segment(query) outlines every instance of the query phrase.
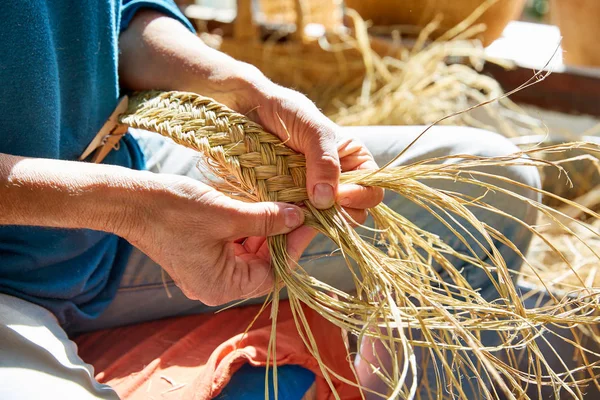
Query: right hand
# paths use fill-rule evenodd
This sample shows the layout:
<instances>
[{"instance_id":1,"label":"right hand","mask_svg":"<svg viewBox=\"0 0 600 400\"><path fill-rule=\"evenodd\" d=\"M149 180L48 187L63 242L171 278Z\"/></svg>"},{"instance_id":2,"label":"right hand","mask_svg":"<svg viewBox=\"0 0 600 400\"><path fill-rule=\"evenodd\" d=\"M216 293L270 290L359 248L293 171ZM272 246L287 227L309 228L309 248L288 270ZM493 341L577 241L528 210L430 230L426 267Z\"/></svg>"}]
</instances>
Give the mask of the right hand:
<instances>
[{"instance_id":1,"label":"right hand","mask_svg":"<svg viewBox=\"0 0 600 400\"><path fill-rule=\"evenodd\" d=\"M265 237L274 235L291 233L293 247L288 248L291 258L297 261L312 237L305 240L293 240L294 236L305 237L304 215L301 209L295 205L283 203L246 203L232 199L206 185L189 178L164 174L152 174L156 182L141 198L134 215L118 233L164 268L187 297L213 306L244 298L257 297L268 293L274 285L269 252Z\"/></svg>"}]
</instances>

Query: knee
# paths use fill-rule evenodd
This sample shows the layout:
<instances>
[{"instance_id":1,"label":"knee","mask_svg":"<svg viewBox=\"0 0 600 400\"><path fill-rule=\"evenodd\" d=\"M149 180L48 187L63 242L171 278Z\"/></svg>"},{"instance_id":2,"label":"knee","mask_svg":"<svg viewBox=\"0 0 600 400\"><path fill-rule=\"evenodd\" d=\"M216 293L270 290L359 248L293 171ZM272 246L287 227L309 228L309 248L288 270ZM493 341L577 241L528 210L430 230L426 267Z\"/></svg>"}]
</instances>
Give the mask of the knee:
<instances>
[{"instance_id":1,"label":"knee","mask_svg":"<svg viewBox=\"0 0 600 400\"><path fill-rule=\"evenodd\" d=\"M493 175L509 179L512 183L491 177L483 177L479 179L502 188L517 195L517 196L492 190L484 193L483 202L513 217L508 218L494 211L481 211L477 216L482 220L502 233L515 246L525 255L532 238L532 233L526 226L536 224L538 214L538 210L529 199L540 202L540 193L536 191L541 187L540 176L537 167L529 165L484 166L480 170ZM508 139L498 134L483 130L470 128L465 132L463 139L463 154L469 154L484 157L501 157L517 153L521 150ZM510 247L500 244L499 248L508 264L516 270L521 263L521 259ZM523 161L527 162L527 156L523 156Z\"/></svg>"},{"instance_id":2,"label":"knee","mask_svg":"<svg viewBox=\"0 0 600 400\"><path fill-rule=\"evenodd\" d=\"M481 129L471 128L465 128L463 148L467 151L462 153L485 157L500 157L520 152L520 148L507 138L496 133ZM524 185L538 190L541 186L540 174L537 167L529 165L508 165L506 166L500 166L488 167L485 171L513 180L517 185L510 185L510 189L529 198L539 201L539 194L533 190L525 188L519 185ZM528 156L522 156L525 162Z\"/></svg>"},{"instance_id":3,"label":"knee","mask_svg":"<svg viewBox=\"0 0 600 400\"><path fill-rule=\"evenodd\" d=\"M531 236L525 225L535 224L537 217L537 208L528 199L540 202L540 195L537 191L540 187L540 176L536 167L528 165L496 165L492 166L484 166L475 169L486 173L490 176L473 175L475 179L503 188L507 193L497 190L489 190L478 185L465 184L458 189L455 185L454 190L459 190L474 197L483 196L482 201L514 218L506 218L496 212L480 210L478 216L500 231L519 247L524 249L528 246ZM450 154L462 155L471 155L485 157L501 157L517 153L521 150L508 139L498 134L480 129L468 128L462 128L456 131L455 144ZM525 155L523 161L528 160Z\"/></svg>"}]
</instances>

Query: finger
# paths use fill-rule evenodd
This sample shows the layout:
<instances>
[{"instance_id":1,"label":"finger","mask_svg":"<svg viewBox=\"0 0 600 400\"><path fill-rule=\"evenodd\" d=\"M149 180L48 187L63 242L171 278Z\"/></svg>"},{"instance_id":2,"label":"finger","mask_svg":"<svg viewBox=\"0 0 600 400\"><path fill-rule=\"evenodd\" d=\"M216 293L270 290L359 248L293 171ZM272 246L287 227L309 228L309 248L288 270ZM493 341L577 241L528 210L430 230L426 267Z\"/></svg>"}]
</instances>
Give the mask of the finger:
<instances>
[{"instance_id":1,"label":"finger","mask_svg":"<svg viewBox=\"0 0 600 400\"><path fill-rule=\"evenodd\" d=\"M378 169L378 166L369 150L358 140L351 138L346 138L339 142L338 143L338 154L340 158L341 167L342 171L349 171L359 169Z\"/></svg>"},{"instance_id":2,"label":"finger","mask_svg":"<svg viewBox=\"0 0 600 400\"><path fill-rule=\"evenodd\" d=\"M243 255L249 253L257 256L266 260L270 259L270 256L267 241L265 237L251 237L244 241L244 243L240 243L232 242L235 250L235 255L238 256Z\"/></svg>"},{"instance_id":3,"label":"finger","mask_svg":"<svg viewBox=\"0 0 600 400\"><path fill-rule=\"evenodd\" d=\"M335 201L340 173L340 165L336 141L336 133L338 126L318 110L314 103L299 93L284 88L280 95L279 105L280 113L278 117L280 122L288 122L287 127L291 130L284 129L286 133L277 135L284 140L290 140L289 146L302 153L306 156L307 179L307 188L309 199L314 206L319 209L324 209L332 207ZM278 123L276 127L281 128L285 123Z\"/></svg>"},{"instance_id":4,"label":"finger","mask_svg":"<svg viewBox=\"0 0 600 400\"><path fill-rule=\"evenodd\" d=\"M248 251L243 244L238 243L234 242L233 244L234 254L235 256L239 256L248 253Z\"/></svg>"},{"instance_id":5,"label":"finger","mask_svg":"<svg viewBox=\"0 0 600 400\"><path fill-rule=\"evenodd\" d=\"M368 212L364 209L345 208L346 213L350 216L351 220L348 221L354 226L364 224L366 221L368 216Z\"/></svg>"},{"instance_id":6,"label":"finger","mask_svg":"<svg viewBox=\"0 0 600 400\"><path fill-rule=\"evenodd\" d=\"M295 267L295 263L299 260L302 254L308 246L318 233L315 229L308 226L302 226L290 233L287 237L287 252L291 259L291 268Z\"/></svg>"},{"instance_id":7,"label":"finger","mask_svg":"<svg viewBox=\"0 0 600 400\"><path fill-rule=\"evenodd\" d=\"M248 253L236 257L236 270L233 279L233 287L239 287L238 299L243 298L248 298L259 297L267 293L273 289L274 282L272 269L269 261Z\"/></svg>"},{"instance_id":8,"label":"finger","mask_svg":"<svg viewBox=\"0 0 600 400\"><path fill-rule=\"evenodd\" d=\"M262 258L254 254L243 251L243 246L238 244L226 244L224 251L227 256L228 260L219 280L227 285L220 292L215 294L215 296L222 296L221 304L239 299L253 297L258 297L266 293L272 289L274 280L271 264L269 259Z\"/></svg>"},{"instance_id":9,"label":"finger","mask_svg":"<svg viewBox=\"0 0 600 400\"><path fill-rule=\"evenodd\" d=\"M294 262L299 259L306 248L318 233L315 229L307 226L301 226L287 235L287 248L288 254L293 261ZM267 260L271 259L267 243L264 237L252 237L247 239L243 245L239 245L240 247L239 252L236 252L237 255L248 253L252 253L261 258Z\"/></svg>"},{"instance_id":10,"label":"finger","mask_svg":"<svg viewBox=\"0 0 600 400\"><path fill-rule=\"evenodd\" d=\"M361 170L375 170L379 169L378 165L375 162L370 155L352 155L340 158L341 170L345 172L346 171Z\"/></svg>"},{"instance_id":11,"label":"finger","mask_svg":"<svg viewBox=\"0 0 600 400\"><path fill-rule=\"evenodd\" d=\"M212 279L212 283L205 288L200 294L191 296L185 295L191 298L197 299L210 306L216 306L244 298L260 296L272 288L274 280L270 261L243 251L243 246L235 243L228 243L223 247L220 259L215 265L217 266L208 279ZM194 286L187 292L195 293L197 286L189 282L187 286L182 286L183 291L185 287Z\"/></svg>"},{"instance_id":12,"label":"finger","mask_svg":"<svg viewBox=\"0 0 600 400\"><path fill-rule=\"evenodd\" d=\"M330 127L324 127L320 129L310 126L308 128L307 137L303 151L306 157L307 169L307 187L309 199L314 206L319 209L326 209L332 207L336 198L338 184L341 171L340 164L335 139L335 131Z\"/></svg>"},{"instance_id":13,"label":"finger","mask_svg":"<svg viewBox=\"0 0 600 400\"><path fill-rule=\"evenodd\" d=\"M294 205L285 203L264 202L258 203L245 203L240 201L230 200L227 206L230 218L228 220L227 233L228 239L233 240L243 237L261 236L262 237L288 233L304 223L304 213L300 208Z\"/></svg>"},{"instance_id":14,"label":"finger","mask_svg":"<svg viewBox=\"0 0 600 400\"><path fill-rule=\"evenodd\" d=\"M372 208L381 203L384 197L384 190L377 187L367 187L354 184L344 184L339 186L337 198L337 203L346 208L363 209Z\"/></svg>"},{"instance_id":15,"label":"finger","mask_svg":"<svg viewBox=\"0 0 600 400\"><path fill-rule=\"evenodd\" d=\"M244 243L244 248L249 252L257 254L259 250L266 242L266 238L264 237L249 237Z\"/></svg>"}]
</instances>

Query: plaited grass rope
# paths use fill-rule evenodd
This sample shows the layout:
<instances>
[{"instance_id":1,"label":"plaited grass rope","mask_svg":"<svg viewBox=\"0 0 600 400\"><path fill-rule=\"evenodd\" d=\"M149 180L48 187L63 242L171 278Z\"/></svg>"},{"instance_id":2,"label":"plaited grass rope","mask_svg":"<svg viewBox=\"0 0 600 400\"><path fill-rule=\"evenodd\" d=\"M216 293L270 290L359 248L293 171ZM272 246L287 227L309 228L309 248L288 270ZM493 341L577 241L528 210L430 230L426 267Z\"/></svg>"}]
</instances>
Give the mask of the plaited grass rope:
<instances>
[{"instance_id":1,"label":"plaited grass rope","mask_svg":"<svg viewBox=\"0 0 600 400\"><path fill-rule=\"evenodd\" d=\"M371 337L381 341L391 360L392 369L375 371L390 389L384 396L391 398L416 398L423 392L423 385L433 398L469 398L464 389L471 384L480 398L499 398L500 391L508 398L527 398L526 385L551 386L557 398L561 392L572 398L582 398L582 386L594 382L596 365L588 360L579 369L554 371L538 346L549 326L567 326L577 338L583 334L580 328L597 324L598 292L582 285L580 290L550 304L531 309L525 308L513 283L514 273L504 261L495 243L518 250L501 232L477 219L471 210L481 208L512 218L508 214L486 203L486 196L492 191L516 198L536 208L559 229L571 230L560 220L566 216L520 193L518 188L553 196L543 191L486 171L483 167L518 165L561 168L538 156L543 152L559 152L576 147L598 151L598 146L588 143L573 143L537 148L501 157L484 157L457 155L432 159L401 167L385 167L377 171L356 171L342 174L341 182L378 187L394 191L420 205L442 221L449 220L457 223L452 229L458 241L466 245L470 252L459 253L438 237L421 229L383 204L369 211L376 225L374 241L364 238L353 228L338 205L326 210L316 210L307 199L304 156L290 149L278 138L244 116L210 99L192 93L172 92L148 92L135 95L121 121L129 126L159 133L203 154L205 164L216 178L213 185L228 195L248 201L303 202L307 214L306 223L336 242L353 275L356 293L345 293L311 277L299 266L290 269L285 235L268 238L275 281L285 283L299 333L318 362L335 396L339 398L329 378L336 373L323 364L300 305L304 303L328 320L360 338ZM451 262L453 256L484 270L500 295L500 300L488 302L473 288ZM424 183L432 180L462 182L482 187L482 195L475 198L447 190L436 189ZM423 351L425 361L437 363L435 382L423 380L418 372L416 350ZM274 352L279 287L270 294L273 332L269 351ZM485 331L495 332L502 337L502 344L489 349L482 344L481 334ZM467 244L467 226L480 234L474 247ZM573 348L587 360L596 355L576 342ZM518 352L523 352L529 368L519 370ZM523 256L526 270L535 276L535 266ZM535 225L520 221L535 235L540 235ZM463 374L473 376L472 380L460 380ZM567 258L556 248L557 257ZM587 208L590 215L600 216ZM440 269L448 276L442 279Z\"/></svg>"}]
</instances>

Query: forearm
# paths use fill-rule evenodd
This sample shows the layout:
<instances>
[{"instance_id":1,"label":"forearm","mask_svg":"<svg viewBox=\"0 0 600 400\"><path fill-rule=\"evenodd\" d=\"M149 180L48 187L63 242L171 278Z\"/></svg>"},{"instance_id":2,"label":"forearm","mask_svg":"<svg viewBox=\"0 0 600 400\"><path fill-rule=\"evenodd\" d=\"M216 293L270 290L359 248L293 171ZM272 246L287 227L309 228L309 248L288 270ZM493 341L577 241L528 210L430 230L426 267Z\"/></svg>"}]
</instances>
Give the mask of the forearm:
<instances>
[{"instance_id":1,"label":"forearm","mask_svg":"<svg viewBox=\"0 0 600 400\"><path fill-rule=\"evenodd\" d=\"M254 87L269 84L268 80L253 66L236 60L206 45L195 35L189 31L179 22L154 11L142 10L136 16L126 31L121 34L120 39L121 54L119 64L120 77L122 86L135 90L155 89L192 91L214 98L218 101L233 107L244 97L254 92Z\"/></svg>"},{"instance_id":2,"label":"forearm","mask_svg":"<svg viewBox=\"0 0 600 400\"><path fill-rule=\"evenodd\" d=\"M29 158L0 154L0 225L22 225L69 228L86 228L106 231L123 235L134 218L134 213L139 213L142 208L136 206L141 192L150 190L151 186L149 174L120 167L79 162Z\"/></svg>"}]
</instances>

